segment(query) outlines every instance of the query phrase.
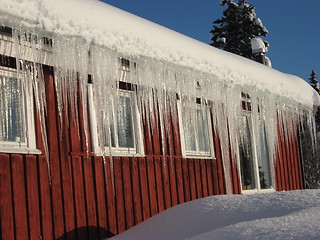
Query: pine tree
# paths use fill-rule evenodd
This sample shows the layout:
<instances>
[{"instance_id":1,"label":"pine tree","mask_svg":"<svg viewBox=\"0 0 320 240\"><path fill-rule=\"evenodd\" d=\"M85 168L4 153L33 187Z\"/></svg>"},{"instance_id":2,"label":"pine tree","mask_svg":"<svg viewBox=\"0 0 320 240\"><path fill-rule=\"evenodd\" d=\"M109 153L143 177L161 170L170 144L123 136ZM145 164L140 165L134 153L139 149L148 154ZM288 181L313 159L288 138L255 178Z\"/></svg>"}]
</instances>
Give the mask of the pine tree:
<instances>
[{"instance_id":1,"label":"pine tree","mask_svg":"<svg viewBox=\"0 0 320 240\"><path fill-rule=\"evenodd\" d=\"M211 38L212 42L210 45L214 46L220 49L224 50L252 59L251 38L263 36L265 37L268 33L267 29L263 25L260 19L256 17L254 6L248 4L246 0L238 0L238 5L232 0L222 0L220 5L224 6L227 5L227 8L223 12L223 17L213 22L214 24L213 30L211 30L212 37ZM268 42L264 41L267 48L269 46Z\"/></svg>"},{"instance_id":2,"label":"pine tree","mask_svg":"<svg viewBox=\"0 0 320 240\"><path fill-rule=\"evenodd\" d=\"M320 89L319 82L317 80L316 72L313 70L312 69L311 77L309 78L311 86L320 94Z\"/></svg>"}]
</instances>

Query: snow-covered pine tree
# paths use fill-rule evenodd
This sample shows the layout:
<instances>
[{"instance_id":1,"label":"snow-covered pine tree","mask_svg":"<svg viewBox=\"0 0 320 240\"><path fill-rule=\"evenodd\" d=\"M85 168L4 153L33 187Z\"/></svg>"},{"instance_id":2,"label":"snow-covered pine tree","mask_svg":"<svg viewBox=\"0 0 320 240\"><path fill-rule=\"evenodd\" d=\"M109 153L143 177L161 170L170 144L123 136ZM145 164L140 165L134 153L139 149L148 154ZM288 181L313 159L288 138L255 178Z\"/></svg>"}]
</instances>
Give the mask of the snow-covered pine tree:
<instances>
[{"instance_id":1,"label":"snow-covered pine tree","mask_svg":"<svg viewBox=\"0 0 320 240\"><path fill-rule=\"evenodd\" d=\"M224 6L227 5L227 8L223 12L223 17L218 19L213 22L214 24L213 30L210 31L212 35L211 39L212 43L210 45L214 46L221 49L252 59L251 38L263 36L265 37L268 33L267 29L263 25L260 19L256 17L256 14L253 5L248 4L246 0L238 0L238 4L230 0L221 0L220 5ZM267 48L269 46L268 42L264 41Z\"/></svg>"},{"instance_id":2,"label":"snow-covered pine tree","mask_svg":"<svg viewBox=\"0 0 320 240\"><path fill-rule=\"evenodd\" d=\"M317 79L316 73L313 69L309 79L310 81L311 86L320 94L320 87L319 83Z\"/></svg>"}]
</instances>

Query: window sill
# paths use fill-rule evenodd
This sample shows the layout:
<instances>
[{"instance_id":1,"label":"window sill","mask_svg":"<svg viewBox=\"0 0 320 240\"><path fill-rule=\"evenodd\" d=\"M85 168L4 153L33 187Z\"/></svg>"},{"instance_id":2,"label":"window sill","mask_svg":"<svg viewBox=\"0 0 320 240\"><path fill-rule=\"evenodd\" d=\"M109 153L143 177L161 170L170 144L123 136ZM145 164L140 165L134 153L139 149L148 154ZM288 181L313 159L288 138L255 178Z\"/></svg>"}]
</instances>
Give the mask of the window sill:
<instances>
[{"instance_id":1,"label":"window sill","mask_svg":"<svg viewBox=\"0 0 320 240\"><path fill-rule=\"evenodd\" d=\"M242 194L247 195L253 194L264 193L270 193L275 192L275 189L273 188L269 188L271 189L262 189L260 190L256 189L246 190L242 190Z\"/></svg>"},{"instance_id":2,"label":"window sill","mask_svg":"<svg viewBox=\"0 0 320 240\"><path fill-rule=\"evenodd\" d=\"M183 156L183 158L187 158L198 159L211 159L215 160L216 158L211 156L207 156L195 155L186 155L188 156Z\"/></svg>"},{"instance_id":3,"label":"window sill","mask_svg":"<svg viewBox=\"0 0 320 240\"><path fill-rule=\"evenodd\" d=\"M103 153L99 152L94 154L96 156L97 156L116 157L144 157L144 155L138 153L122 152L112 152L110 155L110 152Z\"/></svg>"},{"instance_id":4,"label":"window sill","mask_svg":"<svg viewBox=\"0 0 320 240\"><path fill-rule=\"evenodd\" d=\"M6 146L0 146L0 153L9 153L26 154L36 154L38 155L43 153L39 150L34 148L22 147Z\"/></svg>"}]
</instances>

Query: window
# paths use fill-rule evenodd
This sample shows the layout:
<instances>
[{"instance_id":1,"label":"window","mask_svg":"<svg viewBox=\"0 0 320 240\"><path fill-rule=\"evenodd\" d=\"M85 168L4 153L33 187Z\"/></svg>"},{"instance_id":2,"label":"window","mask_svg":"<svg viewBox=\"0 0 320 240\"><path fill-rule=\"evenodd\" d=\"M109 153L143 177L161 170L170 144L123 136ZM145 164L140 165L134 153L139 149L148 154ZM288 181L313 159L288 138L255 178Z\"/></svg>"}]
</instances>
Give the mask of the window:
<instances>
[{"instance_id":1,"label":"window","mask_svg":"<svg viewBox=\"0 0 320 240\"><path fill-rule=\"evenodd\" d=\"M33 106L32 87L32 74L24 69L25 65L22 71L24 72L18 75L16 69L5 67L0 67L0 152L19 153L40 153L40 151L36 149Z\"/></svg>"},{"instance_id":2,"label":"window","mask_svg":"<svg viewBox=\"0 0 320 240\"><path fill-rule=\"evenodd\" d=\"M94 151L98 155L103 154L107 155L130 156L139 156L143 155L142 136L140 123L140 117L137 105L135 85L122 81L127 79L130 73L130 61L124 59L120 59L121 64L120 79L118 83L117 95L109 98L108 108L99 115L95 106L94 107L95 98L92 84L89 84L89 97L91 113L91 126L93 130L93 136L92 136ZM101 123L98 128L98 122Z\"/></svg>"},{"instance_id":3,"label":"window","mask_svg":"<svg viewBox=\"0 0 320 240\"><path fill-rule=\"evenodd\" d=\"M110 129L109 133L105 134L105 142L104 140L105 147L109 147L110 145L114 148L132 153L136 153L135 148L136 143L135 139L134 116L134 105L133 92L123 90L119 90L119 95L117 104L113 103L114 107L113 108L114 112L111 114Z\"/></svg>"},{"instance_id":4,"label":"window","mask_svg":"<svg viewBox=\"0 0 320 240\"><path fill-rule=\"evenodd\" d=\"M240 138L239 152L240 162L241 175L242 189L245 190L258 190L258 191L272 188L271 178L270 163L264 123L259 114L260 110L258 108L257 124L253 126L252 116L251 101L252 100L249 94L243 93L241 95L242 110L241 123L239 124Z\"/></svg>"},{"instance_id":5,"label":"window","mask_svg":"<svg viewBox=\"0 0 320 240\"><path fill-rule=\"evenodd\" d=\"M204 157L206 158L213 157L213 143L211 138L212 134L210 118L208 107L204 102L204 100L197 99L197 104L193 103L189 105L185 103L178 102L180 128L180 132L182 147L183 155L186 157Z\"/></svg>"}]
</instances>

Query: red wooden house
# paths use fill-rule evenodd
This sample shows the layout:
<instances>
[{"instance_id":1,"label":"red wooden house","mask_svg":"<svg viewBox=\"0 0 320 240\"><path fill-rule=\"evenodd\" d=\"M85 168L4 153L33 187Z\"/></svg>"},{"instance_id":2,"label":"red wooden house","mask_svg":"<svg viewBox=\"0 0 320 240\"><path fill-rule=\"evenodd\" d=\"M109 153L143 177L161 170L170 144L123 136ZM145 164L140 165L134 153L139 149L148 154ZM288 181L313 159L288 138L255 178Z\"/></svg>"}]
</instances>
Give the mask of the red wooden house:
<instances>
[{"instance_id":1,"label":"red wooden house","mask_svg":"<svg viewBox=\"0 0 320 240\"><path fill-rule=\"evenodd\" d=\"M47 0L40 6L26 6L16 0L1 5L0 63L0 239L102 239L122 232L168 208L195 199L217 194L240 194L300 189L304 188L302 167L300 133L306 131L305 126L314 131L313 106L319 103L316 93L302 79L284 74L255 62L218 50L100 2L80 1L75 9L67 10L76 4L71 0L59 7L55 1Z\"/></svg>"}]
</instances>

